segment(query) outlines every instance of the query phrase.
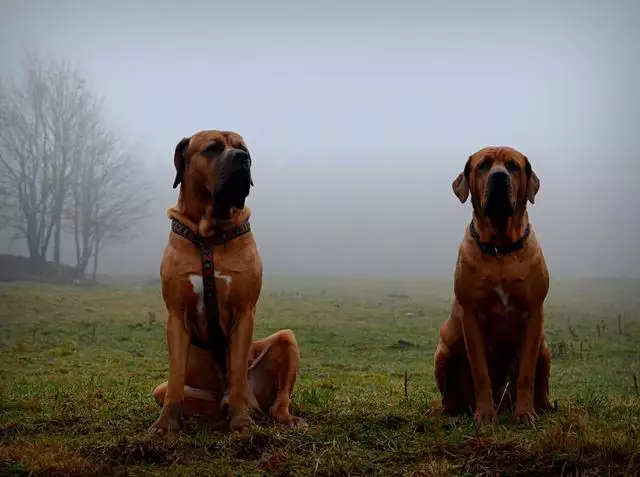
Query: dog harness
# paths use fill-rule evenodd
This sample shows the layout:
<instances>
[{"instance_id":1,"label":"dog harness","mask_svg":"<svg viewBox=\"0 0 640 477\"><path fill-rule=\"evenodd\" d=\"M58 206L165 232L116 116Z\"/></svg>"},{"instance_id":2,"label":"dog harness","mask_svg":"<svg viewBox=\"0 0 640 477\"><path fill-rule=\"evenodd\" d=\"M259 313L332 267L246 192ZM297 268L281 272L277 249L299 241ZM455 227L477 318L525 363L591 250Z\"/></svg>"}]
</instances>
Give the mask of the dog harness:
<instances>
[{"instance_id":1,"label":"dog harness","mask_svg":"<svg viewBox=\"0 0 640 477\"><path fill-rule=\"evenodd\" d=\"M211 237L201 237L176 219L171 220L171 231L189 240L199 247L201 255L205 318L207 324L208 340L203 339L195 333L191 333L191 344L200 348L211 352L215 360L219 364L223 379L226 381L227 341L221 325L214 272L214 247L226 243L251 231L250 222L246 221L233 230L226 232L216 229Z\"/></svg>"}]
</instances>

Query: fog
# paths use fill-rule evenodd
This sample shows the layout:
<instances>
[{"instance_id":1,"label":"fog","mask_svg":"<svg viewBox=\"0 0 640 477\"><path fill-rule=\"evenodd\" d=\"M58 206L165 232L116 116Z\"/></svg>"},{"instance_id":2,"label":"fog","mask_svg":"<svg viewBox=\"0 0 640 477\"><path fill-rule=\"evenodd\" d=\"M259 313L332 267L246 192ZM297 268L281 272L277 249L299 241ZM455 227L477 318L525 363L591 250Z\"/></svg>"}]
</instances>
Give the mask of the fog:
<instances>
[{"instance_id":1,"label":"fog","mask_svg":"<svg viewBox=\"0 0 640 477\"><path fill-rule=\"evenodd\" d=\"M541 182L541 190L529 212L553 276L640 276L639 199L636 190L639 175L640 77L640 1L619 1L509 2L294 2L132 1L95 2L4 0L0 4L0 73L4 79L18 75L27 49L73 61L87 78L93 91L103 97L110 120L144 155L155 190L149 219L137 229L138 239L106 248L100 269L103 274L156 274L170 229L165 209L175 203L173 151L177 141L202 129L231 129L243 135L252 154L254 186L248 199L253 229L268 275L375 276L452 276L458 246L471 215L471 204L459 204L450 186L471 153L487 145L512 145L528 156ZM4 236L0 244L0 253L24 253L23 245Z\"/></svg>"}]
</instances>

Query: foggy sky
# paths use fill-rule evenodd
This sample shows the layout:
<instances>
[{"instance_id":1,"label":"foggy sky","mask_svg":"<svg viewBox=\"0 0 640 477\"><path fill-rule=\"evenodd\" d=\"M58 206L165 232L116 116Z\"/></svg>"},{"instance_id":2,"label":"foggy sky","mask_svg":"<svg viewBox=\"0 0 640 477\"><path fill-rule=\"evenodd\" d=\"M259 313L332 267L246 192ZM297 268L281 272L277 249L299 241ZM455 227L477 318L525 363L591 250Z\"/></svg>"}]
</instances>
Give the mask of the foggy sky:
<instances>
[{"instance_id":1,"label":"foggy sky","mask_svg":"<svg viewBox=\"0 0 640 477\"><path fill-rule=\"evenodd\" d=\"M19 74L27 48L73 61L88 79L92 90L103 97L110 119L122 136L139 145L157 187L150 218L140 231L144 238L105 250L101 268L102 273L156 273L169 230L166 208L174 204L178 193L173 190L173 150L179 139L202 129L231 129L243 135L252 153L255 186L247 202L253 211L252 224L267 274L452 276L458 246L471 215L471 204L459 204L450 186L471 153L487 145L512 145L528 156L542 183L530 216L553 276L640 276L638 173L640 117L640 2L634 0L534 2L459 1L443 2L301 2L278 0L273 2L137 1L0 0L0 73L4 78ZM20 245L0 242L0 252L19 253Z\"/></svg>"}]
</instances>

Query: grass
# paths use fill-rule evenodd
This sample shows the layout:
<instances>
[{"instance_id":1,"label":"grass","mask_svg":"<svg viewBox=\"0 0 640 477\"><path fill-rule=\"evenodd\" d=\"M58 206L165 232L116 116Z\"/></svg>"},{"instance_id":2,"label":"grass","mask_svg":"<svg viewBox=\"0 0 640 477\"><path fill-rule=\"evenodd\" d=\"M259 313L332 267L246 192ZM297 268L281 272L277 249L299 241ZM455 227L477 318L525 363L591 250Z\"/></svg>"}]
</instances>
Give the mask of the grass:
<instances>
[{"instance_id":1,"label":"grass","mask_svg":"<svg viewBox=\"0 0 640 477\"><path fill-rule=\"evenodd\" d=\"M494 475L637 476L640 472L640 393L633 379L640 380L640 280L566 280L553 282L546 310L546 328L554 353L550 397L558 402L558 411L541 417L535 426L517 425L507 412L494 427L476 430L470 417L446 418L431 414L439 402L433 376L433 357L440 325L450 308L451 283L447 281L411 280L291 280L267 278L259 306L256 338L284 327L294 329L301 349L302 368L293 399L293 412L307 419L311 427L304 433L271 426L260 427L248 437L235 436L194 418L188 421L182 434L171 439L147 438L146 431L159 412L149 392L166 377L168 368L164 328L164 309L158 285L117 284L101 287L63 287L28 284L0 285L0 475L20 476L131 475L396 475L401 476ZM403 386L407 372L407 394ZM623 328L618 331L618 314Z\"/></svg>"}]
</instances>

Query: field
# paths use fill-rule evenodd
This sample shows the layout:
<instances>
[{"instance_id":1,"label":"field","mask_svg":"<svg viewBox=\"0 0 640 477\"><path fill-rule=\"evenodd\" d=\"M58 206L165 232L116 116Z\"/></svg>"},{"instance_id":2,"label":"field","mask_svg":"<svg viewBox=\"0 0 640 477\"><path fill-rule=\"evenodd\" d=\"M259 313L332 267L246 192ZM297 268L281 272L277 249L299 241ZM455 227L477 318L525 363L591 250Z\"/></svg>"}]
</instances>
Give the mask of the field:
<instances>
[{"instance_id":1,"label":"field","mask_svg":"<svg viewBox=\"0 0 640 477\"><path fill-rule=\"evenodd\" d=\"M302 368L293 398L293 411L310 422L306 433L264 425L247 437L235 436L198 419L189 420L180 436L171 439L147 438L146 431L159 412L149 392L168 376L164 327L165 315L158 285L123 282L97 287L67 287L27 283L0 285L0 476L72 475L367 475L638 476L640 467L640 280L554 280L546 311L546 328L553 352L551 398L559 409L542 417L534 426L517 425L510 413L503 413L495 427L477 430L470 417L448 418L431 415L439 403L432 372L438 327L450 309L451 282L422 280L287 280L268 277L259 306L256 337L284 327L295 331L301 350Z\"/></svg>"}]
</instances>

